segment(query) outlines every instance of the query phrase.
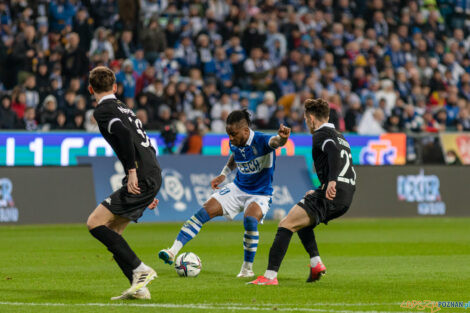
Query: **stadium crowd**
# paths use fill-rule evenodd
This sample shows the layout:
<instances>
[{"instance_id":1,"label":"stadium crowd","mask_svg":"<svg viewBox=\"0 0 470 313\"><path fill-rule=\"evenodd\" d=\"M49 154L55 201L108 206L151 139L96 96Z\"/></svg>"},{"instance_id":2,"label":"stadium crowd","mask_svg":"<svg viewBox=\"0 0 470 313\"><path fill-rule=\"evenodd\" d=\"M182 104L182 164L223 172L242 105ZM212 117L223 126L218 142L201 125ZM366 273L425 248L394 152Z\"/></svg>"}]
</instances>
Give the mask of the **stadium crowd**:
<instances>
[{"instance_id":1,"label":"stadium crowd","mask_svg":"<svg viewBox=\"0 0 470 313\"><path fill-rule=\"evenodd\" d=\"M87 92L87 74L94 66L105 65L115 70L118 86L117 97L133 109L147 130L162 130L171 139L174 133L203 134L208 131L225 132L225 118L232 109L245 108L250 111L255 125L260 129L277 129L282 122L297 132L306 131L301 103L309 97L321 97L328 100L332 109L330 120L342 131L364 134L379 134L385 132L437 132L449 130L470 131L470 40L465 1L440 1L439 8L435 0L284 0L198 0L194 1L148 0L57 0L49 1L0 0L0 129L51 130L77 130L98 131L92 113L97 104Z\"/></svg>"}]
</instances>

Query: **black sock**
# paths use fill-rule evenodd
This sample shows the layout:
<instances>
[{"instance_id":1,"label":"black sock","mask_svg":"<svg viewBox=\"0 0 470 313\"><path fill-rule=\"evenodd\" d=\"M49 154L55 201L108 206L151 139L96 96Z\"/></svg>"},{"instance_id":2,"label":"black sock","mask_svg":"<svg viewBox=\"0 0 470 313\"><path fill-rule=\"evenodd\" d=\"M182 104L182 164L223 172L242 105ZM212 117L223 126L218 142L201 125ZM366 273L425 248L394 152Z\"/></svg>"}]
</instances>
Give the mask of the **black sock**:
<instances>
[{"instance_id":1,"label":"black sock","mask_svg":"<svg viewBox=\"0 0 470 313\"><path fill-rule=\"evenodd\" d=\"M311 258L314 257L319 256L319 253L313 229L315 227L311 226L308 226L298 231L297 233L305 249Z\"/></svg>"},{"instance_id":2,"label":"black sock","mask_svg":"<svg viewBox=\"0 0 470 313\"><path fill-rule=\"evenodd\" d=\"M126 263L121 260L115 256L113 256L114 259L120 268L131 284L132 284L133 276L133 269Z\"/></svg>"},{"instance_id":3,"label":"black sock","mask_svg":"<svg viewBox=\"0 0 470 313\"><path fill-rule=\"evenodd\" d=\"M97 227L90 230L90 233L97 239L104 244L113 255L115 259L117 259L123 264L125 264L132 270L136 268L140 265L141 261L129 246L122 236L105 226L102 225Z\"/></svg>"},{"instance_id":4,"label":"black sock","mask_svg":"<svg viewBox=\"0 0 470 313\"><path fill-rule=\"evenodd\" d=\"M278 272L283 259L287 251L293 232L283 227L279 227L272 246L270 250L269 255L268 269L273 271Z\"/></svg>"}]
</instances>

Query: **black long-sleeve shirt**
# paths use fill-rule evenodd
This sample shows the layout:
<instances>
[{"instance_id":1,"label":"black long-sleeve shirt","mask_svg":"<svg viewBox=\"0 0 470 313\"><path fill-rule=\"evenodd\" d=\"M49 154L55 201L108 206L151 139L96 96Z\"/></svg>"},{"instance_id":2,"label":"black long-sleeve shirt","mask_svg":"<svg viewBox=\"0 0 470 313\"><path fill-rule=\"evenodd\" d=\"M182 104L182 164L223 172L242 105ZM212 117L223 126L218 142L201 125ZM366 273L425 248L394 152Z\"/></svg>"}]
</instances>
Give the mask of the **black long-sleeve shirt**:
<instances>
[{"instance_id":1,"label":"black long-sleeve shirt","mask_svg":"<svg viewBox=\"0 0 470 313\"><path fill-rule=\"evenodd\" d=\"M115 98L107 97L103 99L95 110L93 115L97 122L101 133L105 139L111 146L124 167L127 175L129 169L136 168L138 177L140 178L152 175L161 168L156 158L156 152L145 132L142 128L142 123L126 105Z\"/></svg>"},{"instance_id":2,"label":"black long-sleeve shirt","mask_svg":"<svg viewBox=\"0 0 470 313\"><path fill-rule=\"evenodd\" d=\"M326 123L314 132L312 139L312 155L316 172L322 185L319 189L317 189L314 195L324 198L328 183L331 181L337 182L336 187L336 196L333 201L348 206L351 204L355 190L356 178L356 174L352 165L352 157L350 147L343 135L335 129L333 124Z\"/></svg>"}]
</instances>

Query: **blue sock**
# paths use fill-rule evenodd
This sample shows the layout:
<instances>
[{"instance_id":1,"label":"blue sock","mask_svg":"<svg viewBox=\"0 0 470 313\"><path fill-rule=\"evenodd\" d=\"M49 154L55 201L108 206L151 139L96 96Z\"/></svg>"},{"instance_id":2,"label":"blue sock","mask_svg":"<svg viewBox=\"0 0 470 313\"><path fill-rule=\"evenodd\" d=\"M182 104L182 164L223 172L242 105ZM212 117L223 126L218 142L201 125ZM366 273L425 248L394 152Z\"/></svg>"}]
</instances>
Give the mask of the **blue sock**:
<instances>
[{"instance_id":1,"label":"blue sock","mask_svg":"<svg viewBox=\"0 0 470 313\"><path fill-rule=\"evenodd\" d=\"M171 249L170 249L175 256L183 246L197 235L201 229L204 223L208 222L210 220L210 216L204 208L201 208L198 212L185 222L180 231Z\"/></svg>"},{"instance_id":2,"label":"blue sock","mask_svg":"<svg viewBox=\"0 0 470 313\"><path fill-rule=\"evenodd\" d=\"M245 230L244 237L244 259L245 263L253 263L256 253L258 245L259 240L258 225L258 221L255 217L248 216L244 218L244 226Z\"/></svg>"}]
</instances>

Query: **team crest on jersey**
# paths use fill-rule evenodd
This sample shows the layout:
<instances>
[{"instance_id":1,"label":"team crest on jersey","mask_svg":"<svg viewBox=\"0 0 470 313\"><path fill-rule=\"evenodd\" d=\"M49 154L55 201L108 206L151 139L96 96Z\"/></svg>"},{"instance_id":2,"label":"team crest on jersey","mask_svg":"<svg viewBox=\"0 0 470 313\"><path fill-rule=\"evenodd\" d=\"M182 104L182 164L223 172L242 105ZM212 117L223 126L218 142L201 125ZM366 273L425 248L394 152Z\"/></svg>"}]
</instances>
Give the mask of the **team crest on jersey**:
<instances>
[{"instance_id":1,"label":"team crest on jersey","mask_svg":"<svg viewBox=\"0 0 470 313\"><path fill-rule=\"evenodd\" d=\"M246 158L245 149L245 147L241 148L239 148L240 153L242 154L243 158Z\"/></svg>"},{"instance_id":2,"label":"team crest on jersey","mask_svg":"<svg viewBox=\"0 0 470 313\"><path fill-rule=\"evenodd\" d=\"M255 146L252 147L253 151L253 153L256 157L258 154L258 152Z\"/></svg>"}]
</instances>

